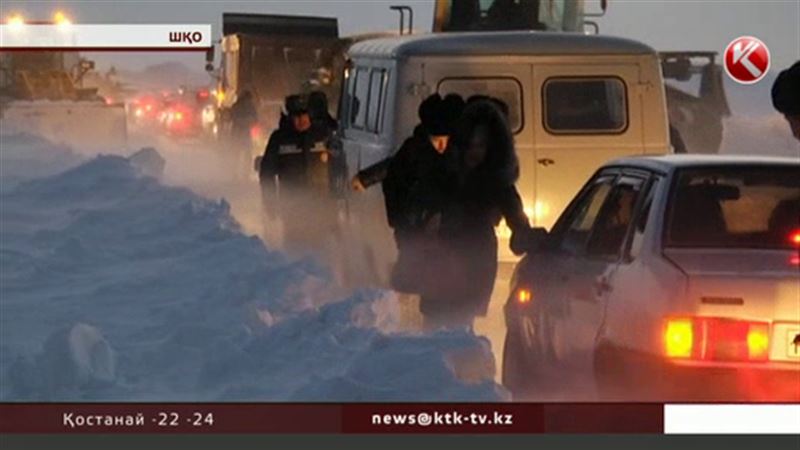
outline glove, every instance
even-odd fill
[[[529,228],[523,231],[521,230],[512,233],[509,244],[511,250],[515,255],[519,256],[527,253],[527,246]]]
[[[510,248],[515,255],[522,255],[537,250],[540,246],[544,244],[548,236],[548,232],[543,228],[535,228],[527,227],[523,229],[513,232],[510,241]]]

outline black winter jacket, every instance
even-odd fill
[[[468,107],[460,120],[461,126],[451,138],[452,147],[448,152],[450,174],[444,187],[441,200],[432,207],[441,211],[441,222],[438,233],[441,244],[441,263],[438,267],[431,295],[423,295],[420,307],[423,314],[485,315],[488,306],[497,270],[497,242],[495,228],[503,218],[515,236],[522,236],[531,229],[520,196],[515,186],[520,171],[512,137],[505,122],[490,105]],[[470,137],[477,126],[489,126],[489,147],[484,162],[473,170],[465,169],[463,149],[469,145]]]
[[[313,126],[308,131],[298,132],[289,127],[282,127],[272,133],[269,140],[262,158],[259,173],[262,186],[269,187],[277,174],[282,185],[293,188],[316,188],[327,192],[330,182],[330,156],[328,148],[329,131],[323,127]]]
[[[398,233],[412,232],[423,224],[426,219],[424,215],[427,208],[420,206],[434,201],[438,193],[427,189],[428,180],[444,179],[447,167],[446,156],[436,151],[422,127],[418,126],[411,137],[406,140],[388,163],[383,184],[383,189],[389,225]]]

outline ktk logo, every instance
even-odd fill
[[[202,42],[202,33],[197,31],[193,32],[169,32],[169,42],[178,43],[183,43],[194,44]]]
[[[759,81],[765,76],[769,69],[770,65],[770,56],[769,51],[765,44],[760,40],[754,37],[746,36],[742,36],[732,41],[727,47],[724,54],[724,66],[727,73],[734,80],[742,84],[753,84]]]

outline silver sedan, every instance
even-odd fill
[[[673,155],[660,157],[627,158],[607,163],[589,180],[548,233],[541,230],[531,242],[528,256],[517,265],[505,311],[507,331],[503,365],[503,383],[517,394],[536,387],[549,374],[573,370],[590,371],[602,398],[691,400],[712,399],[745,400],[797,400],[800,396],[800,159]]]

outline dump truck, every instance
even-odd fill
[[[252,123],[250,160],[262,152],[268,133],[279,124],[284,98],[290,94],[319,89],[327,94],[330,106],[338,103],[339,87],[335,80],[342,71],[344,45],[348,42],[339,39],[337,18],[254,14],[224,13],[220,46],[221,60],[218,68],[213,65],[214,49],[208,53],[206,69],[217,79],[215,94],[217,101],[216,113],[210,130],[220,140],[230,139],[236,117],[234,110],[246,92],[251,95],[258,119]]]

